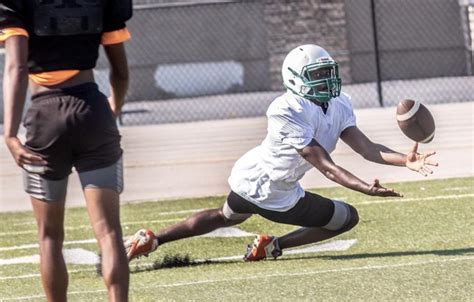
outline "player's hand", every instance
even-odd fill
[[[43,170],[47,163],[42,157],[28,150],[21,144],[20,140],[16,137],[9,137],[5,138],[5,142],[17,165],[29,171],[28,167],[35,169],[35,168],[39,168],[39,170]]]
[[[372,196],[389,197],[403,197],[403,195],[397,192],[390,188],[386,188],[381,185],[380,184],[378,179],[375,179],[371,186],[369,188],[367,193],[365,193]]]
[[[423,175],[424,176],[428,176],[426,175],[434,173],[428,166],[438,166],[438,162],[432,160],[432,159],[428,158],[437,153],[434,150],[426,154],[422,154],[417,152],[418,147],[418,143],[415,143],[411,150],[407,155],[406,162],[406,167]]]

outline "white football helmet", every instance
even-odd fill
[[[289,52],[283,63],[282,70],[283,81],[285,88],[300,96],[313,101],[328,102],[332,98],[340,95],[341,87],[341,80],[339,76],[338,64],[332,59],[327,51],[321,47],[316,45],[309,44],[297,47]]]

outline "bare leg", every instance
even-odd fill
[[[84,194],[86,199],[89,216],[96,238],[99,244],[102,256],[102,272],[109,296],[109,301],[128,301],[129,276],[129,269],[128,262],[123,244],[122,233],[120,222],[119,203],[119,194],[113,190],[105,189],[85,189]]]
[[[68,276],[66,267],[62,252],[62,248],[64,239],[64,200],[53,202],[45,202],[31,197],[31,201],[36,219],[37,223],[39,244],[40,248],[40,269],[43,287],[48,301],[67,301]]]
[[[169,242],[177,240],[200,235],[208,233],[218,228],[230,226],[241,223],[246,219],[240,220],[230,220],[225,217],[222,212],[222,209],[211,209],[209,210],[205,210],[194,214],[183,221],[157,232],[156,236],[160,245]]]
[[[356,209],[350,206],[350,219],[345,227],[341,229],[336,231],[328,230],[323,228],[317,227],[303,227],[294,231],[283,236],[278,238],[278,243],[280,248],[283,249],[317,242],[328,239],[348,231],[358,224],[359,219],[358,214]]]

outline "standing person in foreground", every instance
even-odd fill
[[[435,153],[417,154],[417,143],[407,155],[396,152],[384,146],[370,141],[357,126],[349,96],[341,92],[341,81],[339,77],[338,65],[323,48],[316,45],[302,45],[292,50],[285,58],[282,70],[283,79],[287,92],[274,100],[267,111],[268,133],[262,144],[243,155],[234,165],[229,180],[231,191],[222,208],[201,211],[174,225],[154,233],[149,230],[140,230],[125,242],[129,259],[148,254],[164,243],[207,233],[222,227],[227,227],[241,223],[255,213],[275,222],[296,225],[302,228],[280,237],[258,235],[252,244],[248,246],[244,259],[248,261],[255,261],[270,257],[279,257],[284,249],[320,241],[333,237],[348,231],[356,225],[359,221],[357,210],[345,202],[329,199],[310,192],[305,192],[298,182],[309,169],[315,167],[326,177],[345,187],[371,196],[400,197],[399,193],[384,187],[376,180],[369,184],[334,163],[329,154],[334,150],[339,137],[353,149],[367,160],[382,164],[407,167],[424,175],[433,173],[427,165],[438,165],[428,158]]]
[[[122,171],[122,150],[120,146],[120,137],[115,119],[120,113],[128,86],[128,68],[125,50],[123,44],[130,36],[125,23],[132,15],[131,0],[58,1],[2,0],[0,4],[0,41],[4,42],[6,56],[3,88],[5,105],[4,128],[5,142],[18,166],[23,168],[25,191],[29,194],[37,223],[40,252],[40,268],[43,287],[48,301],[67,301],[68,274],[62,252],[64,236],[64,215],[67,180],[73,166],[77,170],[83,188],[90,220],[103,257],[102,270],[110,301],[126,301],[128,297],[129,275],[128,263],[123,245],[119,213],[119,195],[123,188]],[[110,76],[111,94],[109,99],[100,92],[94,81],[93,72],[98,56],[100,43],[104,46],[111,70]],[[26,141],[24,145],[17,137],[28,86],[29,75],[32,100],[24,121],[26,132]]]

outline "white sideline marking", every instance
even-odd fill
[[[121,223],[122,226],[135,225],[142,225],[145,223],[150,223],[173,222],[180,221],[183,219],[181,218],[176,218],[176,219],[154,220],[143,222],[145,221],[136,221]],[[7,236],[25,234],[29,234],[33,233],[36,234],[36,229],[32,229],[32,230],[19,231],[13,232],[4,232],[0,233],[0,236]],[[63,229],[68,230],[87,229],[91,229],[91,227],[88,223],[88,225],[80,225],[73,227],[66,227]]]
[[[336,240],[331,242],[320,244],[314,245],[304,248],[297,249],[293,249],[286,251],[285,251],[284,255],[293,254],[313,253],[329,251],[343,251],[347,250],[354,245],[357,241],[357,239],[352,239],[350,240]]]
[[[39,248],[39,244],[35,243],[36,244],[27,244],[15,246],[7,247],[2,247],[0,248],[0,252],[3,251],[17,250],[26,249]],[[86,240],[66,241],[64,241],[63,245],[83,244],[93,243],[97,243],[95,239],[86,239]]]
[[[39,248],[39,244],[35,243],[37,244],[27,244],[15,246],[3,247],[0,248],[0,252],[3,251],[17,250],[26,249]]]
[[[27,263],[30,264],[39,263],[39,255],[34,255],[30,256],[27,256],[14,258],[4,259],[0,259],[0,264],[1,266],[5,265],[18,264],[23,264]]]
[[[0,277],[0,280],[12,280],[19,279],[34,278],[38,278],[42,275],[38,274],[28,274],[26,275],[14,276]]]
[[[246,232],[238,228],[234,227],[227,227],[223,228],[219,228],[209,233],[202,235],[198,236],[201,237],[246,237],[253,236],[256,234]]]
[[[83,249],[77,248],[75,249],[63,249],[63,253],[65,262],[71,264],[95,265],[99,262],[99,258],[97,254],[90,251]],[[26,263],[30,264],[39,263],[39,255],[33,255],[31,256],[27,256],[14,258],[4,259],[0,259],[0,266],[6,265],[19,264],[26,264]]]
[[[442,189],[442,191],[460,191],[468,189],[473,189],[473,186],[464,186],[460,187],[451,187]]]
[[[12,276],[7,276],[1,277],[0,275],[0,280],[11,280],[20,279],[35,278],[39,278],[42,276],[39,274],[28,274],[24,275]],[[76,270],[68,270],[69,275],[70,274],[73,273],[92,272],[96,271],[96,268],[92,269],[88,269]],[[4,301],[2,300],[0,300],[0,301]]]
[[[67,249],[63,250],[64,259],[66,263],[75,264],[90,265],[94,265],[98,263],[99,263],[99,256],[95,253],[84,249],[78,248],[74,249]]]
[[[468,257],[454,257],[453,258],[422,261],[416,262],[408,262],[395,264],[381,265],[371,265],[332,269],[312,271],[308,271],[289,273],[277,273],[264,275],[239,277],[224,279],[213,279],[188,282],[165,284],[132,288],[130,289],[133,291],[142,291],[147,289],[162,288],[176,287],[197,285],[204,284],[219,283],[233,281],[243,281],[257,279],[280,277],[291,277],[325,274],[369,270],[378,270],[426,265],[450,262],[467,261],[473,261],[474,257]],[[71,295],[78,295],[92,293],[106,292],[106,289],[98,289],[100,290],[76,291],[72,291],[67,294]],[[21,300],[37,298],[44,298],[44,295],[35,295],[33,296],[26,296],[11,298],[4,298],[4,301]]]
[[[354,203],[355,206],[361,205],[376,204],[385,203],[402,202],[423,201],[437,200],[444,199],[460,199],[468,197],[474,197],[474,192],[469,194],[447,195],[436,196],[417,198],[401,198],[387,199],[383,199]]]

